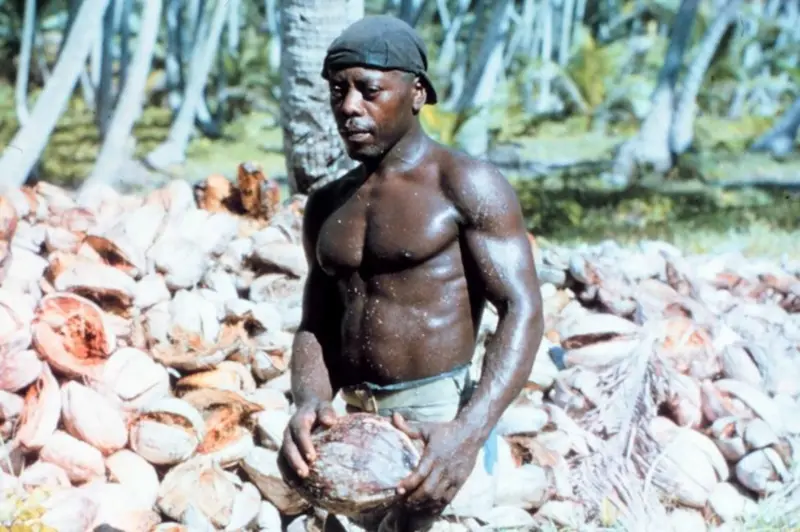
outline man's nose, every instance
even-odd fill
[[[351,89],[346,92],[341,104],[341,111],[344,116],[357,116],[362,114],[362,99],[359,91]]]

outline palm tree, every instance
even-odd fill
[[[347,155],[329,107],[329,90],[326,82],[321,76],[321,68],[327,48],[345,27],[364,15],[364,0],[280,0],[280,27],[281,49],[280,63],[281,85],[281,120],[288,178],[291,192],[306,193],[315,187],[338,178],[354,167],[354,163]]]

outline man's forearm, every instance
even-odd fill
[[[290,366],[291,376],[291,390],[295,404],[299,406],[309,402],[322,401],[332,401],[333,393],[329,374],[324,362],[322,347],[315,334],[309,331],[301,330],[296,333],[293,343]]]
[[[480,379],[471,398],[458,414],[457,421],[462,424],[470,439],[474,439],[476,444],[482,444],[507,408],[517,397],[525,385],[530,374],[543,333],[543,322],[541,307],[529,309],[518,309],[510,308],[500,313],[497,329],[487,347]]]

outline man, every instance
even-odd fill
[[[419,466],[397,486],[404,499],[403,508],[363,525],[370,530],[404,529],[418,530],[452,503],[469,478],[487,478],[492,472],[492,429],[527,381],[542,335],[543,324],[538,280],[518,200],[510,184],[494,167],[436,143],[423,132],[418,116],[423,104],[436,104],[437,94],[426,73],[427,61],[424,43],[409,25],[391,16],[368,16],[347,28],[329,47],[322,74],[329,82],[331,108],[350,157],[362,164],[343,178],[323,186],[308,197],[304,218],[304,247],[310,267],[304,290],[302,322],[295,336],[291,364],[292,388],[296,409],[285,434],[280,456],[303,477],[315,457],[309,434],[314,428],[336,423],[331,401],[340,391],[350,411],[368,411],[391,417],[398,427],[426,444]],[[469,371],[479,323],[487,300],[498,308],[499,323],[486,352],[480,380],[472,383]],[[476,479],[479,488],[487,483]]]

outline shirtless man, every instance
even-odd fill
[[[391,16],[368,16],[349,27],[330,46],[322,74],[329,82],[331,108],[350,157],[362,164],[352,172],[310,194],[305,208],[303,238],[309,269],[304,291],[302,322],[294,339],[291,363],[292,389],[296,410],[286,430],[280,456],[303,477],[315,457],[309,434],[316,426],[336,423],[331,400],[340,391],[350,411],[369,411],[391,417],[397,426],[426,444],[418,468],[398,485],[405,506],[395,515],[425,517],[438,516],[451,502],[475,469],[492,469],[487,450],[495,424],[527,382],[542,335],[543,323],[539,284],[518,199],[508,181],[493,166],[438,144],[424,133],[418,117],[422,106],[438,100],[427,74],[425,45],[409,25]],[[487,348],[479,382],[470,381],[469,371],[479,324],[487,300],[496,306],[499,316],[497,330]],[[397,529],[419,529],[420,525],[392,524]]]

